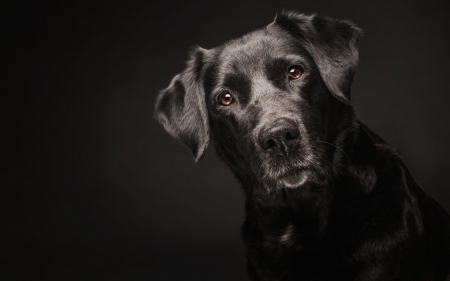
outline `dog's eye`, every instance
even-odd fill
[[[290,66],[288,70],[288,75],[290,79],[297,79],[301,77],[303,73],[301,68],[298,66]]]
[[[232,102],[233,104],[234,99],[232,95],[228,92],[227,91],[220,93],[218,100],[220,104],[224,106],[229,106]]]

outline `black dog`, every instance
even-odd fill
[[[198,162],[206,150],[210,136],[215,142],[218,154],[232,170],[242,185],[246,195],[246,220],[243,231],[247,254],[247,270],[252,280],[450,280],[450,220],[448,214],[418,186],[394,149],[357,119],[350,101],[350,87],[358,59],[357,44],[362,32],[359,28],[347,21],[292,13],[282,13],[269,25],[211,50],[199,48],[194,50],[184,72],[174,77],[169,87],[161,92],[157,100],[156,117],[171,135],[188,146]]]

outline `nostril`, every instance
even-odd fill
[[[277,145],[276,141],[272,139],[269,139],[265,142],[264,143],[262,147],[265,150],[269,149],[276,146],[277,146]]]

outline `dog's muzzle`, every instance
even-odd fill
[[[308,178],[311,172],[308,166],[305,162],[305,150],[302,146],[302,135],[297,121],[291,118],[281,117],[261,127],[257,135],[257,141],[264,159],[265,177],[271,178],[286,187],[296,187],[302,185]]]

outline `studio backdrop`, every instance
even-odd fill
[[[183,70],[190,50],[197,45],[208,49],[270,23],[279,10],[295,10],[309,14],[313,13],[351,20],[365,31],[359,46],[360,60],[352,87],[352,98],[359,118],[398,150],[415,178],[429,194],[450,212],[450,111],[449,72],[450,66],[450,6],[448,1],[350,1],[137,1],[82,4],[78,1],[47,3],[36,1],[13,1],[2,6],[2,77],[0,111],[2,127],[1,212],[2,226],[0,279],[5,280],[206,280],[246,280],[245,257],[240,228],[244,218],[244,194],[230,172],[217,158],[212,143],[201,162],[195,163],[189,150],[171,138],[153,118],[155,99],[159,91],[168,85],[172,77]]]

